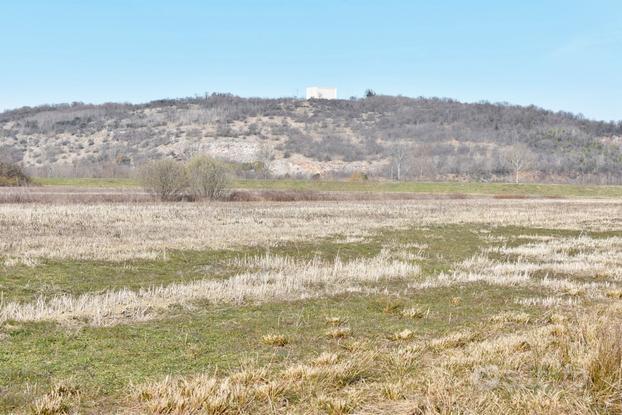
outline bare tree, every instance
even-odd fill
[[[402,144],[398,144],[393,146],[390,150],[389,154],[391,159],[391,168],[392,174],[390,175],[398,181],[401,181],[403,173],[407,170],[408,158],[410,152],[408,147]],[[393,176],[393,170],[396,173]]]
[[[515,144],[504,151],[504,159],[511,169],[514,177],[514,182],[518,184],[521,172],[531,167],[535,160],[535,156],[531,150],[525,144]]]
[[[272,164],[275,158],[275,151],[273,147],[267,144],[262,144],[259,148],[257,152],[257,160],[262,163],[262,173],[264,178],[270,177]]]

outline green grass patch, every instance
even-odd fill
[[[45,186],[61,186],[84,187],[120,188],[129,187],[138,187],[139,185],[135,179],[123,178],[49,178],[37,177],[33,179],[33,184]]]
[[[206,278],[224,278],[230,276],[238,270],[227,265],[227,261],[234,257],[259,253],[257,249],[250,249],[243,251],[218,250],[201,252],[197,251],[168,251],[166,260],[135,260],[116,263],[101,261],[44,260],[38,266],[32,267],[21,265],[9,267],[0,267],[0,288],[4,301],[31,301],[39,297],[48,297],[64,294],[78,295],[83,293],[126,288],[134,290],[145,287],[185,282]]]
[[[235,182],[235,187],[249,189],[332,191],[383,192],[428,193],[453,194],[473,194],[490,195],[556,197],[622,197],[622,186],[590,186],[566,184],[518,184],[496,183],[458,182],[421,182],[405,181],[401,182],[375,181],[334,181],[290,180],[277,179],[279,180],[241,180]]]
[[[595,197],[599,198],[622,197],[622,186],[594,186],[567,184],[521,184],[499,183],[457,182],[424,182],[404,181],[400,182],[380,181],[309,180],[276,179],[266,180],[255,179],[251,180],[233,180],[232,188],[251,190],[316,191],[369,192],[425,193],[436,194],[452,194],[500,196],[561,197]],[[56,186],[91,187],[113,188],[140,187],[136,179],[119,178],[35,178],[34,183],[39,185]]]

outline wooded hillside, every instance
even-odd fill
[[[622,183],[622,123],[594,121],[575,114],[504,104],[479,103],[469,104],[449,99],[378,96],[347,100],[318,100],[241,98],[227,94],[213,94],[202,97],[155,101],[139,105],[114,103],[93,105],[79,103],[20,108],[0,113],[0,156],[3,160],[21,164],[31,173],[38,175],[99,176],[124,176],[148,160],[168,157],[182,159],[198,152],[235,162],[241,175],[307,177],[315,175],[339,177],[362,174],[403,179],[408,178],[435,180],[460,179],[485,180],[559,181],[605,183]]]

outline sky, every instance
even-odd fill
[[[360,97],[367,88],[389,95],[448,97],[468,102],[486,101],[528,105],[583,114],[590,119],[622,120],[622,0],[425,1],[283,0],[144,1],[132,0],[68,1],[0,0],[0,111],[17,107],[66,102],[138,102],[224,91],[243,96],[268,97],[303,96],[306,87],[313,85],[337,87],[339,98]]]

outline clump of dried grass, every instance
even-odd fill
[[[572,308],[577,306],[581,304],[581,300],[576,298],[570,297],[565,298],[557,296],[549,296],[545,297],[538,297],[516,298],[515,303],[520,305],[527,306],[534,306],[555,308],[558,307],[567,307]]]
[[[324,352],[319,355],[319,356],[312,360],[311,365],[316,366],[324,366],[333,365],[337,363],[339,359],[339,355],[335,353]]]
[[[524,312],[516,312],[508,311],[510,312],[505,312],[494,316],[489,319],[493,322],[508,323],[529,324],[531,320],[531,316]]]
[[[330,415],[343,415],[352,413],[356,407],[356,399],[352,397],[348,398],[340,397],[333,397],[324,395],[320,395],[316,401],[318,407],[323,410]]]
[[[613,299],[622,299],[622,290],[617,290],[610,290],[606,292],[606,296]]]
[[[406,388],[401,380],[400,382],[391,383],[387,383],[381,386],[381,394],[383,398],[391,401],[396,400],[404,399],[406,396]]]
[[[605,407],[618,410],[622,410],[622,322],[608,322],[604,323],[596,332],[595,350],[587,365],[587,369],[590,391]]]
[[[409,329],[405,329],[400,331],[393,334],[390,338],[397,341],[404,340],[408,340],[413,338],[415,334],[415,332]]]
[[[335,326],[340,326],[346,324],[347,320],[341,317],[335,316],[331,317],[326,317],[326,322],[328,325]]]
[[[262,336],[261,341],[266,345],[282,347],[288,344],[289,342],[288,338],[286,336],[278,334],[269,334]]]
[[[565,315],[558,313],[553,313],[548,317],[548,321],[551,323],[556,324],[564,323],[568,321],[568,317]]]
[[[421,307],[415,306],[416,307],[411,307],[403,309],[400,313],[401,316],[405,318],[414,319],[420,319],[426,317],[429,313],[429,309],[425,310]]]
[[[33,415],[64,415],[69,413],[76,405],[77,407],[80,397],[79,390],[75,385],[65,382],[56,384],[52,387],[51,391],[35,400],[30,408]]]
[[[167,377],[160,381],[140,385],[134,388],[131,398],[149,413],[177,415],[195,413],[218,414],[265,414],[277,411],[288,413],[288,409],[297,406],[305,413],[321,408],[334,414],[349,413],[360,403],[360,398],[354,399],[357,391],[350,388],[372,375],[369,368],[373,366],[374,354],[352,354],[345,360],[334,354],[325,353],[307,364],[298,364],[279,371],[270,371],[263,368],[247,367],[242,371],[223,377],[212,375],[199,375],[191,377]]]
[[[327,331],[326,332],[326,336],[330,338],[336,339],[340,339],[348,337],[352,334],[352,330],[348,327],[336,327]]]
[[[268,384],[261,378],[258,382],[248,384],[226,378],[222,380],[206,375],[202,375],[191,379],[166,377],[163,381],[143,385],[135,391],[135,399],[144,405],[149,412],[155,414],[177,414],[196,413],[219,414],[232,413],[241,410],[262,396],[258,391],[259,387]]]
[[[459,331],[455,332],[443,337],[432,339],[427,343],[427,347],[432,350],[437,351],[442,351],[446,349],[458,348],[463,347],[470,343],[474,341],[479,337],[478,333],[471,330],[466,329]]]

